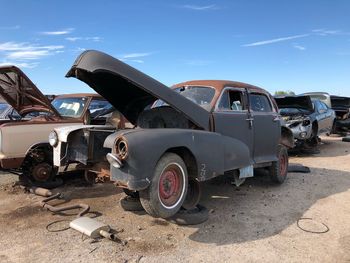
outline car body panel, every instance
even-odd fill
[[[204,109],[193,102],[185,98],[161,83],[124,63],[104,53],[90,50],[85,52],[80,55],[66,76],[78,78],[86,83],[98,93],[104,97],[133,124],[135,124],[139,115],[145,107],[151,104],[157,99],[161,99],[166,102],[177,110],[182,112],[192,121],[197,125],[205,130],[209,130],[209,112]],[[112,92],[116,96],[111,96]]]
[[[40,91],[28,77],[18,68],[14,66],[0,66],[0,95],[17,111],[19,115],[23,116],[30,112],[36,111],[40,111],[49,112],[57,117],[61,117],[60,116],[56,109],[52,106],[48,98],[40,92]]]
[[[226,171],[232,170],[252,165],[252,161],[248,147],[240,141],[234,138],[222,135],[218,133],[195,130],[181,129],[136,129],[132,130],[122,130],[108,136],[103,147],[114,149],[114,143],[117,137],[123,136],[127,140],[130,151],[129,156],[130,161],[126,162],[124,166],[119,169],[111,166],[111,180],[116,181],[132,190],[140,190],[146,188],[153,176],[154,166],[165,152],[178,149],[185,148],[195,156],[198,175],[193,175],[200,181],[204,181],[224,173]],[[137,175],[136,181],[132,175]]]

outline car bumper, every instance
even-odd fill
[[[130,190],[137,191],[145,189],[149,186],[150,182],[151,181],[147,178],[139,178],[128,172],[130,172],[130,170],[128,166],[123,164],[114,154],[109,153],[108,155],[107,153],[107,159],[110,165],[110,180],[114,182],[117,186],[129,189]]]
[[[301,124],[297,125],[299,126],[293,127],[289,127],[291,130],[295,139],[300,140],[305,140],[310,138],[312,134],[312,126],[310,125],[304,126]]]

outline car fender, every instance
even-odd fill
[[[113,153],[115,153],[115,140],[122,136],[126,141],[128,146],[128,156],[121,168],[117,169],[111,165],[111,180],[118,178],[119,173],[129,174],[133,176],[138,180],[149,180],[152,178],[154,169],[158,161],[164,153],[182,147],[191,152],[195,159],[198,173],[197,176],[198,180],[203,181],[222,174],[226,171],[245,167],[252,164],[248,147],[242,142],[236,139],[222,135],[217,133],[198,130],[176,129],[136,129],[127,131],[121,130],[108,136],[104,143],[104,147],[111,148]]]

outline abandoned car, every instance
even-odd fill
[[[176,85],[171,89],[145,74],[106,54],[96,51],[86,51],[79,56],[67,74],[67,77],[74,77],[83,81],[105,98],[135,126],[130,129],[121,129],[106,136],[103,146],[110,150],[106,157],[110,164],[109,177],[116,185],[126,189],[126,193],[138,195],[145,211],[154,217],[169,218],[178,212],[181,206],[192,207],[198,203],[199,187],[198,183],[223,174],[233,174],[238,181],[253,176],[253,167],[266,167],[270,172],[272,180],[282,184],[287,175],[288,159],[287,148],[293,145],[292,133],[288,128],[282,127],[274,99],[263,89],[244,83],[229,81],[191,81]],[[63,152],[54,152],[55,165],[60,166],[60,159],[70,152],[69,139]],[[87,134],[79,133],[81,145],[85,143]],[[93,150],[100,151],[101,144],[92,145]],[[59,139],[62,134],[56,134]]]
[[[332,109],[335,111],[336,117],[333,128],[332,133],[339,134],[346,136],[348,131],[350,130],[350,98],[348,97],[336,96],[331,95],[331,101]]]
[[[306,146],[304,145],[312,146],[316,145],[318,141],[318,136],[323,133],[330,133],[332,129],[333,123],[335,118],[335,114],[333,110],[329,108],[326,104],[319,100],[315,99],[312,100],[310,96],[299,95],[301,96],[285,96],[275,97],[276,102],[280,110],[280,114],[285,121],[287,126],[292,130],[296,142],[296,146]]]
[[[20,172],[34,181],[47,181],[53,176],[52,161],[52,149],[49,143],[48,135],[52,131],[54,127],[75,124],[89,123],[94,112],[101,108],[112,106],[98,94],[71,94],[57,96],[51,103],[39,90],[25,74],[18,68],[14,66],[5,66],[0,68],[0,94],[7,103],[17,112],[19,117],[12,119],[3,119],[0,123],[0,169],[16,173]],[[96,117],[93,121],[104,125],[104,120]],[[25,118],[28,114],[32,114],[32,118],[29,119]],[[35,117],[36,113],[40,116]]]

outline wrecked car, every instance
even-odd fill
[[[333,128],[332,133],[345,135],[345,137],[347,133],[350,129],[350,98],[348,97],[336,96],[331,95],[331,101],[332,109],[335,111],[336,117]]]
[[[310,146],[316,145],[318,141],[318,136],[323,133],[331,133],[332,128],[335,117],[334,111],[328,107],[325,103],[319,100],[315,99],[312,100],[310,96],[298,95],[300,96],[283,96],[275,97],[276,102],[280,110],[279,111],[282,117],[286,121],[286,126],[292,130],[296,142],[296,146],[301,146],[306,144]]]
[[[92,119],[93,112],[101,108],[111,106],[107,101],[97,94],[68,94],[55,97],[51,104],[47,97],[43,95],[28,77],[18,68],[14,66],[5,66],[0,68],[0,96],[19,114],[16,118],[1,120],[0,125],[0,169],[22,174],[37,182],[47,181],[54,175],[52,167],[52,149],[50,145],[48,136],[54,127],[76,124],[88,123],[90,122],[104,124],[105,120],[100,118]],[[31,114],[31,118],[25,118]]]
[[[287,128],[282,127],[276,104],[268,92],[260,88],[244,83],[229,81],[191,81],[178,84],[170,88],[126,64],[106,54],[96,51],[86,51],[79,56],[67,74],[67,77],[74,77],[84,82],[109,101],[135,127],[127,129],[119,129],[112,133],[103,134],[106,138],[103,145],[109,151],[106,156],[110,166],[107,172],[111,180],[118,186],[124,188],[126,193],[137,195],[147,213],[155,217],[168,218],[176,214],[183,205],[195,207],[199,200],[199,182],[226,174],[234,175],[238,182],[254,175],[253,168],[264,167],[268,169],[273,182],[283,183],[287,175],[288,159],[287,147],[293,146],[292,132]],[[71,154],[68,147],[59,153],[54,150],[54,165],[61,166],[60,159],[66,154]],[[99,152],[102,145],[90,143],[94,151]],[[81,140],[80,146],[87,142],[82,139],[84,134],[80,132]],[[56,129],[59,139],[61,136],[60,129]]]

